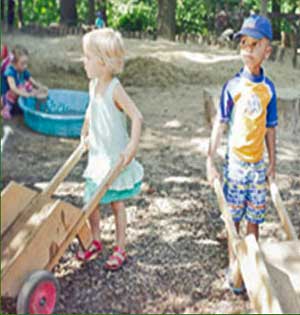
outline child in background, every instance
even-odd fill
[[[100,29],[105,27],[105,23],[103,19],[102,14],[99,10],[96,14],[96,18],[95,23],[96,28]]]
[[[140,192],[143,175],[143,168],[134,158],[137,151],[141,133],[142,115],[126,92],[116,76],[123,69],[124,61],[124,49],[121,34],[108,28],[103,28],[86,34],[83,39],[84,65],[88,77],[91,81],[89,86],[90,100],[82,130],[82,141],[87,144],[89,150],[87,167],[84,173],[86,181],[84,201],[88,202],[95,192],[107,173],[123,153],[125,157],[124,169],[103,197],[99,204],[110,204],[115,217],[116,233],[116,245],[113,250],[113,254],[108,259],[104,267],[108,270],[117,270],[122,267],[126,260],[125,242],[126,226],[126,212],[124,203],[125,199],[131,198]],[[102,244],[100,240],[100,230],[99,226],[100,216],[100,207],[96,207],[89,219],[94,240],[90,248],[86,252],[81,251],[77,254],[77,258],[83,260],[89,260],[102,251]],[[129,138],[126,127],[126,114],[131,120],[131,138]]]
[[[266,203],[266,178],[275,178],[275,128],[277,124],[277,108],[275,86],[265,75],[261,65],[271,54],[272,27],[268,19],[262,16],[252,15],[244,21],[242,29],[234,36],[240,40],[241,55],[244,65],[240,72],[227,82],[223,87],[218,114],[213,128],[207,160],[207,175],[209,182],[213,184],[214,179],[220,177],[214,165],[213,160],[226,124],[229,125],[227,153],[224,170],[224,194],[238,233],[241,219],[245,217],[247,221],[247,234],[253,233],[258,240],[259,236],[259,224],[264,223]],[[237,288],[233,286],[231,272],[234,268],[236,263],[229,245],[229,261],[228,278],[230,287],[234,293],[238,294],[245,291],[244,287]],[[269,165],[266,171],[264,159],[264,146],[266,142],[269,161]]]
[[[29,55],[27,49],[17,44],[12,51],[11,59],[10,64],[5,65],[5,69],[3,69],[2,80],[1,100],[3,108],[1,112],[3,119],[11,119],[12,115],[16,114],[21,113],[21,109],[19,107],[17,102],[19,96],[28,97],[39,97],[43,98],[47,96],[47,88],[35,80],[27,69],[28,65],[28,57]]]

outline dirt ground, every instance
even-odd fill
[[[121,79],[127,90],[143,113],[145,121],[140,147],[137,158],[145,167],[144,190],[140,195],[127,202],[128,215],[127,246],[129,261],[122,271],[115,273],[105,272],[102,267],[114,243],[114,222],[109,208],[104,207],[102,213],[103,240],[105,247],[104,253],[98,258],[86,264],[80,263],[73,257],[79,243],[74,241],[55,269],[55,274],[60,282],[61,292],[56,313],[78,314],[102,313],[248,313],[252,311],[247,297],[236,297],[228,290],[225,278],[227,259],[226,241],[222,222],[215,197],[205,178],[205,159],[210,130],[204,119],[203,88],[220,86],[240,69],[241,63],[236,52],[221,48],[156,41],[125,40],[128,51],[126,67]],[[2,157],[2,188],[12,180],[31,187],[41,188],[48,182],[58,168],[78,144],[78,140],[49,137],[32,132],[24,124],[21,117],[5,123],[15,130],[6,143]],[[5,42],[26,44],[31,54],[31,69],[34,77],[53,88],[86,89],[88,84],[80,63],[81,51],[81,38],[73,36],[62,38],[39,38],[22,35],[4,37]],[[286,207],[299,235],[300,231],[300,142],[296,136],[278,138],[278,149],[277,178]],[[266,62],[266,71],[277,87],[286,89],[289,95],[296,95],[300,89],[300,70],[292,68],[291,61],[287,59],[284,64]],[[82,160],[56,192],[56,196],[81,207],[84,183],[82,176],[86,160]],[[285,238],[275,211],[268,201],[268,214],[261,230],[261,238],[268,241]],[[3,305],[3,313],[15,312],[15,300],[5,299]],[[279,134],[284,135],[285,125],[280,125]],[[154,189],[153,194],[148,190],[148,186]],[[221,170],[221,157],[217,162]]]

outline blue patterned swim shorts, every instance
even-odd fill
[[[234,221],[239,222],[245,215],[246,221],[256,224],[264,223],[266,204],[265,206],[266,194],[266,169],[264,161],[262,160],[256,163],[250,163],[242,161],[235,157],[227,157],[224,168],[224,184],[223,188],[225,197]]]

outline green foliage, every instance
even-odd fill
[[[58,22],[59,20],[59,4],[57,0],[38,0],[34,1],[30,0],[23,0],[23,10],[24,22],[25,24],[32,23],[37,23],[44,26],[49,24],[53,22]]]
[[[216,16],[221,10],[225,10],[228,14],[228,26],[235,29],[239,28],[243,17],[248,15],[250,11],[259,13],[261,0],[177,0],[176,21],[177,33],[199,33],[204,35],[216,31]],[[108,25],[117,29],[136,31],[155,31],[157,23],[158,0],[107,0],[107,11]],[[32,22],[45,26],[53,22],[59,22],[60,13],[59,8],[59,0],[23,0],[23,13],[25,25]],[[78,23],[87,23],[88,17],[88,0],[76,0],[78,19]],[[281,12],[287,13],[300,12],[300,0],[280,0]],[[291,31],[291,26],[289,21],[282,19],[279,21],[280,29],[289,32]],[[269,1],[268,11],[271,12],[272,8],[272,1]],[[99,2],[95,0],[96,10],[99,9]],[[16,0],[16,8],[18,2]]]
[[[126,30],[135,31],[139,30],[144,31],[152,31],[155,29],[156,25],[157,6],[156,1],[126,0],[128,1],[113,0],[108,3],[107,11],[108,21],[108,25],[117,29],[121,29]]]

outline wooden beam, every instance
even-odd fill
[[[88,249],[91,244],[93,240],[93,238],[90,226],[87,220],[83,225],[82,227],[79,231],[77,235],[78,238],[83,249]]]
[[[280,293],[283,297],[284,302],[290,305],[294,304],[294,311],[296,308],[299,314],[300,312],[300,240],[294,240],[292,241],[287,241],[275,243],[265,242],[261,244],[261,248],[264,256],[264,258],[267,264],[267,268],[275,271],[275,283],[276,287]],[[293,293],[297,295],[297,297],[293,296]]]
[[[282,224],[285,231],[289,240],[298,240],[297,235],[294,227],[292,224],[288,214],[285,208],[278,188],[275,182],[274,181],[270,181],[270,183],[269,183],[272,200],[276,208]]]
[[[252,306],[258,314],[283,314],[283,310],[275,290],[274,290],[271,278],[266,266],[262,253],[254,235],[250,234],[237,245],[237,256],[239,261],[242,274]]]

